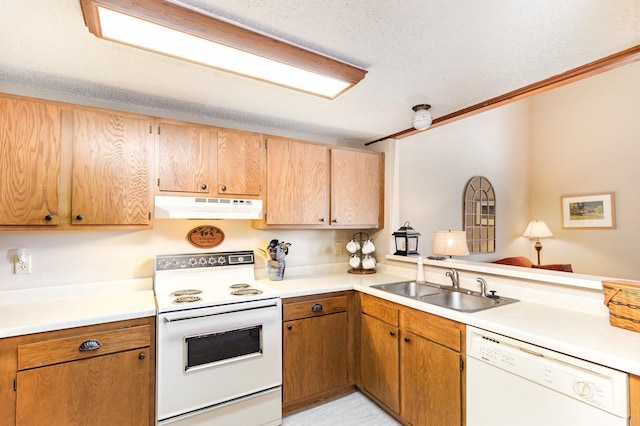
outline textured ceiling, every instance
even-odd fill
[[[267,1],[245,0],[182,0],[185,4],[366,69],[369,73],[361,83],[332,101],[96,38],[85,28],[78,0],[0,0],[0,91],[99,106],[268,133],[331,142],[365,143],[410,127],[412,105],[430,102],[435,118],[640,44],[640,0],[484,0],[357,0],[296,0]]]

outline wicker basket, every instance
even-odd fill
[[[618,281],[603,281],[604,303],[609,309],[610,315],[610,325],[638,332],[640,332],[640,282]]]

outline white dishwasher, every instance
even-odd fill
[[[571,425],[590,426],[629,426],[628,389],[628,374],[480,329],[467,326],[466,426],[567,426]]]

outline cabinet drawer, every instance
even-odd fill
[[[362,312],[395,326],[399,326],[399,308],[393,303],[384,301],[376,297],[368,295],[369,294],[360,293],[361,312]]]
[[[21,345],[18,346],[18,370],[33,368],[113,353],[150,346],[151,338],[150,325],[145,325],[104,332],[85,334],[71,337]],[[97,348],[82,351],[80,346],[87,342],[98,342]]]
[[[331,297],[298,302],[283,304],[283,321],[293,320],[342,312],[347,311],[347,296],[338,296],[336,297]]]
[[[404,328],[408,331],[459,352],[461,351],[462,339],[462,329],[463,325],[455,321],[409,308],[402,310],[402,323]]]

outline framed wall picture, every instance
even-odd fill
[[[615,213],[614,192],[603,193],[561,196],[563,221],[563,228],[568,229],[574,229],[578,228],[585,229],[612,229],[616,227],[615,218]]]

